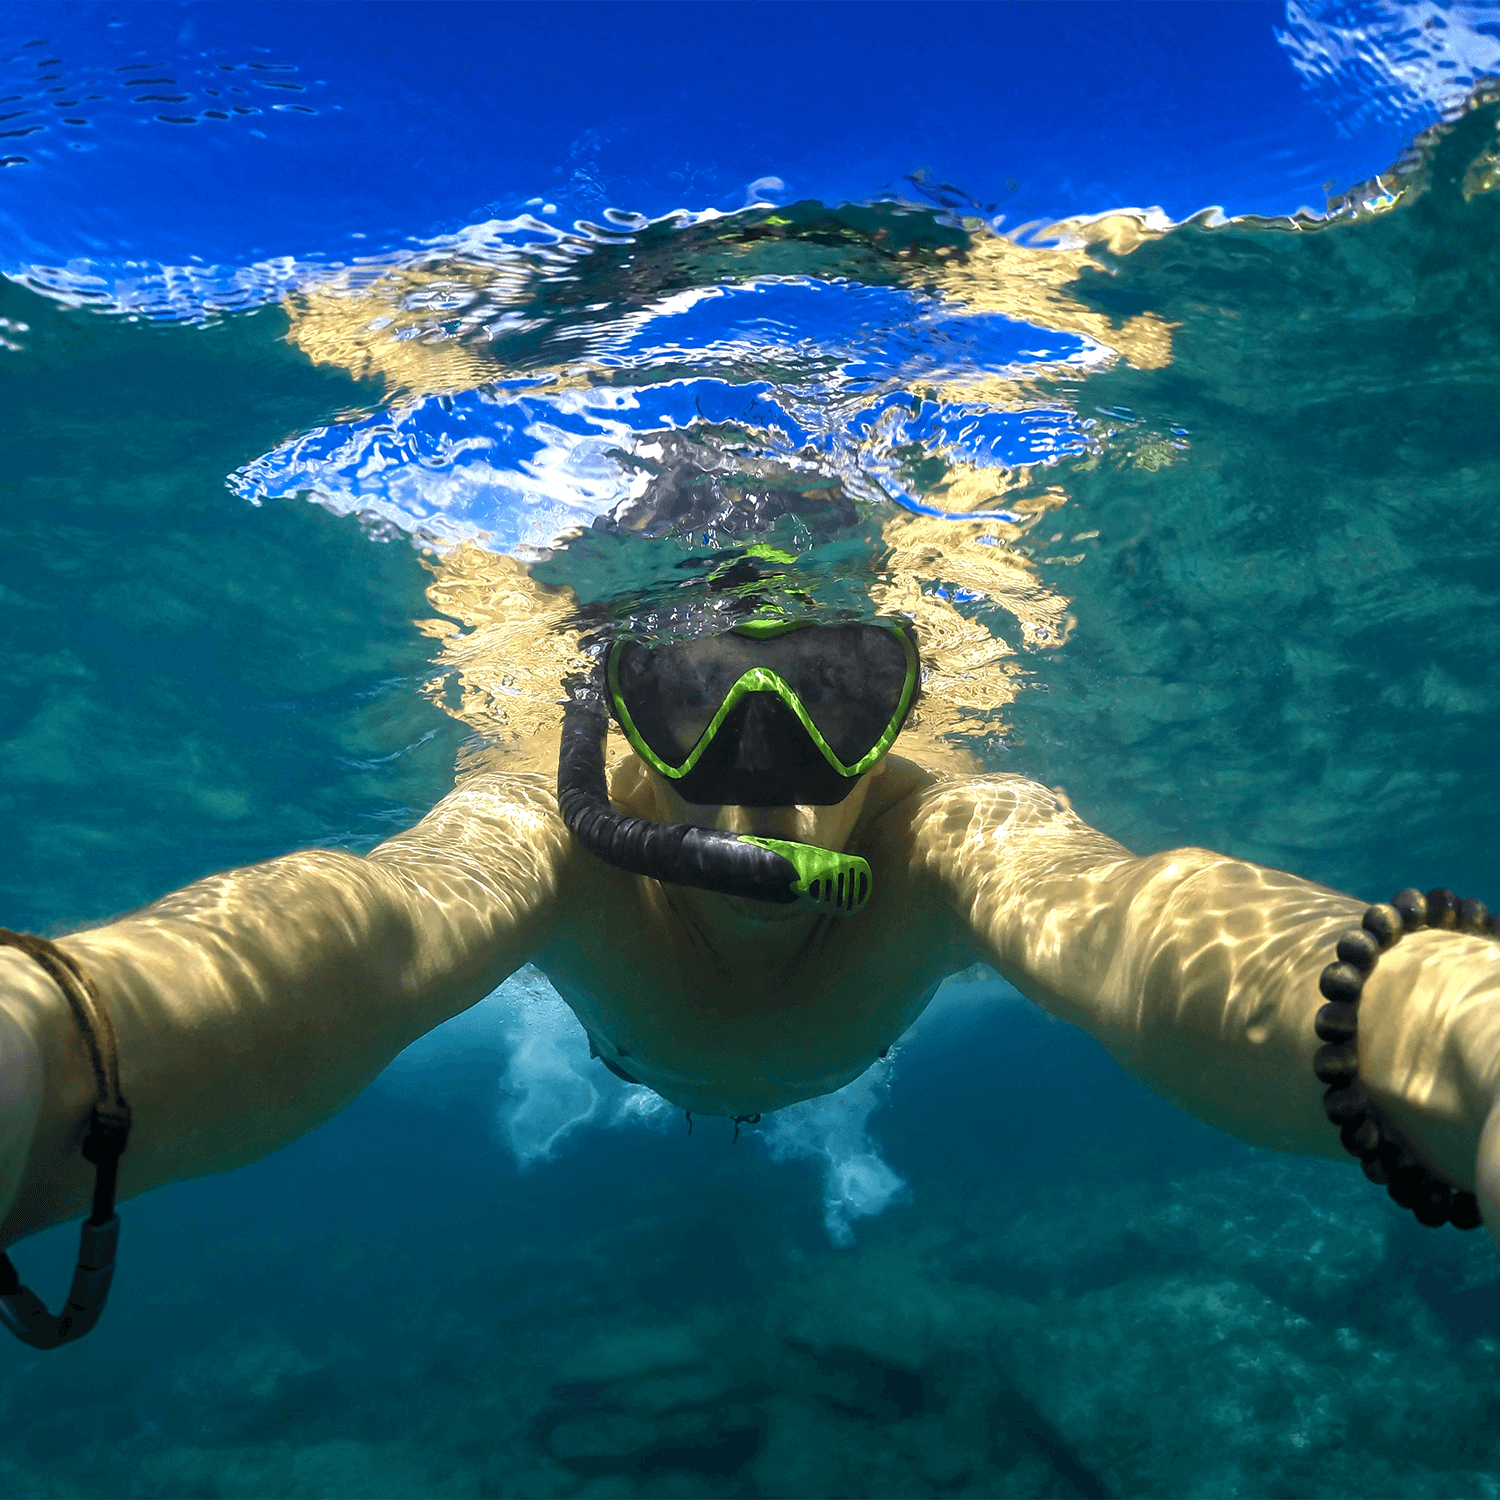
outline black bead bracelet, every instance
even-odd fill
[[[1430,1173],[1381,1121],[1358,1076],[1357,1015],[1362,990],[1381,952],[1391,948],[1403,934],[1426,926],[1500,938],[1500,917],[1491,916],[1482,902],[1458,899],[1451,890],[1436,888],[1425,895],[1414,889],[1403,890],[1388,904],[1371,905],[1364,914],[1361,928],[1342,935],[1337,946],[1337,961],[1323,968],[1318,987],[1326,1002],[1317,1013],[1314,1030],[1324,1044],[1315,1055],[1314,1072],[1328,1086],[1322,1098],[1328,1119],[1339,1128],[1343,1147],[1359,1159],[1368,1179],[1386,1187],[1391,1198],[1429,1228],[1451,1223],[1461,1231],[1478,1227],[1482,1219],[1476,1195],[1453,1187]]]

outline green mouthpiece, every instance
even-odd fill
[[[843,915],[853,915],[863,910],[873,891],[873,877],[868,863],[860,857],[811,845],[739,834],[741,841],[762,847],[787,860],[797,871],[798,879],[791,884],[802,905],[815,905]]]

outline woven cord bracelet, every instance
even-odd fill
[[[1318,986],[1326,1002],[1317,1013],[1314,1030],[1324,1044],[1315,1055],[1314,1072],[1328,1086],[1322,1098],[1328,1119],[1339,1127],[1342,1146],[1359,1159],[1366,1177],[1386,1187],[1390,1197],[1429,1228],[1449,1223],[1461,1230],[1475,1229],[1482,1221],[1476,1195],[1456,1188],[1431,1173],[1381,1120],[1358,1076],[1357,1036],[1358,1006],[1364,985],[1382,952],[1392,947],[1404,933],[1430,927],[1500,938],[1500,921],[1478,900],[1461,900],[1444,887],[1426,893],[1405,889],[1388,904],[1371,905],[1364,914],[1361,927],[1339,937],[1336,961],[1323,969]]]

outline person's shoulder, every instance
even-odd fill
[[[872,853],[891,869],[904,869],[915,886],[930,881],[951,895],[955,882],[986,881],[1005,872],[1029,881],[1065,866],[1083,868],[1131,856],[1128,850],[1078,817],[1065,791],[1016,772],[932,772],[907,778],[902,797],[891,804],[869,840]]]
[[[1008,822],[1019,816],[1050,818],[1072,810],[1065,794],[1019,773],[977,770],[959,771],[923,765],[913,760],[893,756],[876,795],[874,790],[868,804],[874,820],[890,820],[891,814],[911,820],[939,813],[947,817],[960,816]]]

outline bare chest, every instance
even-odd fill
[[[708,930],[665,888],[608,870],[590,870],[565,905],[564,917],[536,959],[604,1055],[617,1067],[681,1106],[708,1113],[750,1113],[769,1110],[840,1087],[866,1069],[894,1043],[921,1012],[944,974],[959,966],[960,956],[932,938],[942,928],[889,890],[857,918],[828,917],[791,924],[746,922],[737,928]]]

